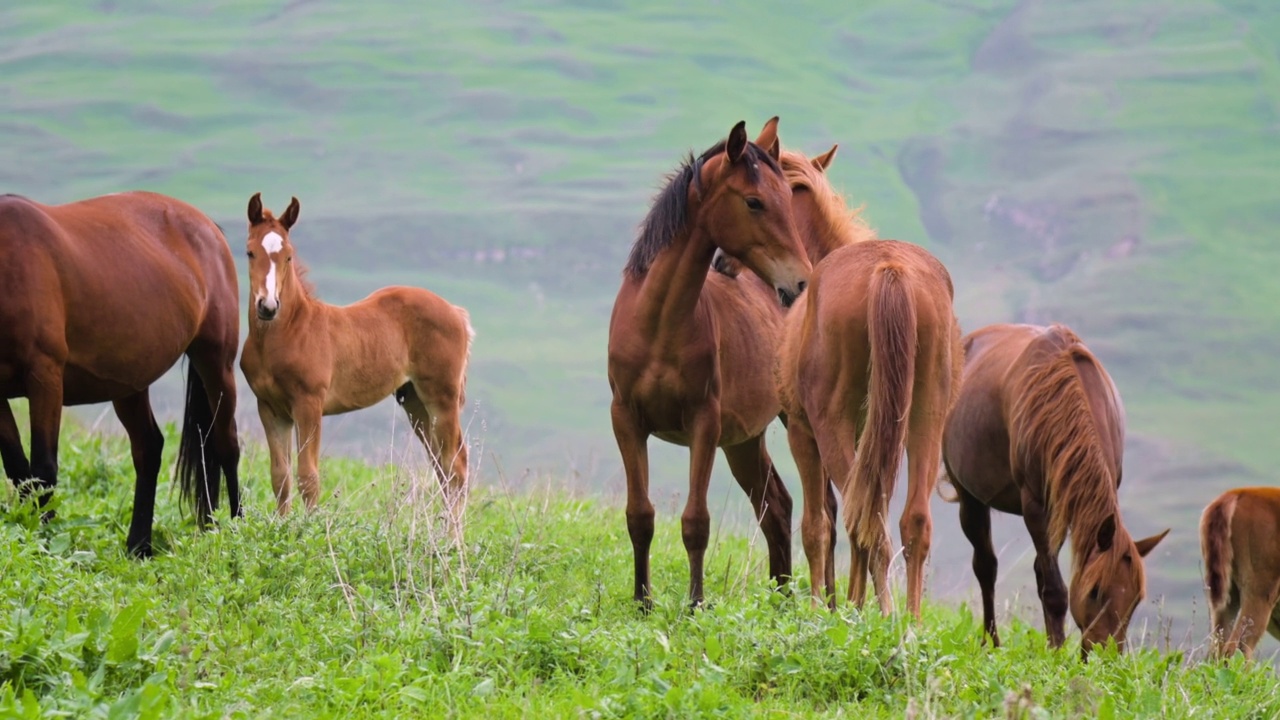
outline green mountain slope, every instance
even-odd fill
[[[422,284],[471,309],[478,333],[470,381],[473,437],[484,444],[484,478],[518,484],[525,473],[573,471],[581,485],[616,497],[622,478],[606,415],[605,328],[621,264],[651,192],[684,151],[711,145],[739,118],[754,126],[779,113],[784,144],[813,152],[841,143],[832,176],[884,235],[924,243],[951,267],[964,327],[999,321],[1069,322],[1107,363],[1127,402],[1131,438],[1121,499],[1135,533],[1176,528],[1152,562],[1152,586],[1179,619],[1200,595],[1194,526],[1203,505],[1226,486],[1271,481],[1280,450],[1269,429],[1280,408],[1280,317],[1274,230],[1280,211],[1280,6],[1265,2],[976,0],[690,6],[675,2],[481,2],[452,6],[319,1],[123,3],[106,0],[95,5],[29,4],[0,10],[0,188],[52,203],[135,187],[171,193],[199,205],[223,224],[238,255],[246,198],[259,189],[273,208],[298,195],[304,208],[296,239],[326,300],[345,303],[389,282]],[[404,427],[391,403],[328,424],[327,449],[380,457],[389,453],[388,426]],[[935,542],[934,588],[941,593],[972,594],[965,543]],[[1011,584],[1031,582],[1020,522],[996,527]],[[679,494],[686,474],[682,453],[654,444],[655,496]],[[744,526],[746,505],[720,469],[718,514]],[[959,539],[952,507],[936,504],[938,536]],[[780,438],[773,438],[785,478],[795,478]],[[258,431],[246,388],[241,424]]]

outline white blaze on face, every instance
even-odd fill
[[[283,238],[277,233],[271,232],[263,237],[262,244],[270,260],[270,265],[265,284],[265,304],[268,308],[273,310],[278,307],[278,292],[276,279],[277,267],[277,256],[283,246]]]

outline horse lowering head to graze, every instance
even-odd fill
[[[690,565],[690,602],[698,605],[703,599],[703,560],[711,528],[706,496],[717,446],[723,449],[734,477],[751,499],[769,549],[770,576],[781,585],[790,575],[790,499],[765,448],[764,431],[780,410],[771,370],[780,335],[783,309],[803,295],[810,269],[792,215],[790,188],[778,163],[777,118],[772,118],[753,144],[740,121],[726,139],[680,165],[658,194],[631,249],[611,316],[608,345],[608,376],[613,397],[611,417],[626,476],[628,529],[634,551],[634,598],[645,607],[650,606],[649,549],[654,530],[654,509],[649,497],[647,441],[652,436],[690,448],[689,495],[682,518],[682,534]],[[708,271],[715,251],[721,250],[754,271],[738,280]]]
[[[234,361],[239,339],[239,297],[234,264],[222,231],[199,210],[176,199],[148,192],[126,192],[50,207],[16,196],[0,196],[0,399],[0,452],[6,473],[25,495],[36,493],[43,508],[57,483],[58,440],[63,406],[111,402],[130,439],[136,476],[135,499],[126,548],[136,556],[151,556],[154,506],[164,440],[149,403],[149,387],[184,355],[189,359],[184,420],[176,465],[184,499],[194,502],[200,527],[208,523],[217,505],[221,475],[225,475],[231,516],[241,515],[237,469],[240,451],[235,422],[236,396]],[[29,398],[31,457],[28,463],[8,400],[17,397]]]
[[[1065,640],[1064,620],[1068,609],[1082,632],[1082,653],[1113,638],[1123,650],[1132,613],[1145,595],[1144,559],[1169,531],[1135,541],[1122,523],[1117,493],[1121,479],[1124,436],[1124,412],[1116,386],[1099,361],[1069,327],[994,324],[966,336],[964,377],[960,396],[947,422],[943,458],[948,478],[956,491],[962,529],[974,547],[973,568],[982,590],[985,632],[999,646],[993,603],[998,562],[991,542],[990,508],[1022,516],[1036,550],[1035,571],[1050,646],[1059,648]],[[1072,543],[1071,587],[1064,586],[1056,558],[1069,533]]]
[[[256,397],[271,457],[271,476],[279,514],[287,514],[292,502],[291,454],[295,429],[298,443],[298,485],[309,510],[319,501],[319,455],[322,417],[368,407],[393,394],[406,411],[412,427],[426,448],[454,520],[458,518],[467,476],[467,450],[460,418],[465,401],[465,376],[473,334],[467,312],[424,289],[399,286],[384,288],[349,306],[337,307],[320,301],[304,278],[290,233],[298,219],[300,206],[296,197],[278,218],[263,206],[258,193],[248,203],[249,329],[241,359],[241,368]]]

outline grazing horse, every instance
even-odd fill
[[[817,261],[808,290],[788,313],[778,367],[779,394],[788,420],[788,439],[802,479],[804,506],[801,527],[814,597],[834,606],[834,529],[828,487],[834,480],[843,496],[845,527],[852,544],[849,599],[861,608],[866,596],[866,579],[870,573],[882,613],[893,611],[887,575],[891,552],[886,519],[903,449],[908,455],[909,493],[899,527],[908,565],[908,609],[918,620],[932,529],[929,502],[937,476],[943,423],[958,388],[961,363],[960,332],[952,307],[953,289],[947,269],[924,249],[910,243],[880,239],[829,184],[824,173],[835,153],[835,148],[811,161],[798,154],[786,153],[782,162],[793,189],[796,219]]]
[[[295,197],[279,219],[263,207],[258,193],[248,203],[248,253],[250,285],[249,333],[241,356],[241,369],[256,397],[270,453],[271,477],[279,514],[286,515],[291,507],[291,436],[296,429],[298,448],[297,482],[308,511],[317,507],[320,491],[318,468],[322,417],[369,407],[394,393],[428,452],[452,515],[467,484],[467,450],[461,426],[467,363],[474,334],[466,311],[421,288],[386,287],[351,305],[338,307],[317,300],[299,267],[289,233],[299,216],[300,204]]]
[[[1240,649],[1250,658],[1264,630],[1280,639],[1280,551],[1275,540],[1280,533],[1280,487],[1252,487],[1231,490],[1222,494],[1207,506],[1202,516],[1200,532],[1208,601],[1213,614],[1212,644],[1215,656],[1229,657]]]
[[[219,496],[219,473],[225,473],[231,516],[241,515],[237,470],[240,450],[234,418],[236,403],[234,361],[239,339],[239,297],[234,263],[222,231],[199,210],[178,200],[153,193],[131,191],[50,207],[13,195],[0,196],[0,399],[0,455],[6,472],[25,496],[35,492],[44,508],[56,485],[58,440],[63,406],[111,401],[130,440],[136,477],[134,507],[127,542],[128,551],[139,557],[151,556],[155,496],[164,440],[149,403],[149,387],[185,354],[190,362],[186,386],[185,414],[176,469],[184,498],[195,503],[201,528],[210,520]],[[7,399],[26,396],[30,401],[31,459],[29,464]]]
[[[990,508],[1023,517],[1036,551],[1035,573],[1050,646],[1062,646],[1067,608],[1082,631],[1082,654],[1113,637],[1122,650],[1131,615],[1146,593],[1143,559],[1169,531],[1135,542],[1121,522],[1117,491],[1121,479],[1124,436],[1124,412],[1117,389],[1100,362],[1067,326],[1055,326],[991,325],[974,332],[964,339],[965,363],[961,394],[949,417],[944,438],[944,467],[958,497],[961,527],[974,548],[973,569],[981,587],[985,630],[995,646],[999,645],[993,604],[998,562],[991,541]],[[1069,532],[1072,540],[1072,570],[1070,591],[1064,585],[1056,557]]]
[[[773,117],[753,145],[740,121],[725,140],[679,166],[657,197],[632,248],[611,316],[608,346],[608,376],[613,396],[611,417],[627,480],[627,524],[634,551],[634,598],[646,608],[652,605],[648,554],[654,531],[654,508],[649,497],[647,442],[650,435],[690,448],[689,495],[682,518],[682,534],[690,565],[690,600],[696,606],[703,600],[703,559],[711,530],[707,494],[716,448],[722,447],[733,475],[750,498],[769,548],[769,575],[780,585],[790,577],[790,499],[765,448],[764,432],[780,408],[769,373],[783,322],[780,305],[790,305],[803,291],[811,268],[803,253],[791,209],[791,192],[777,162],[776,121]],[[738,282],[708,270],[717,247],[743,262],[756,273]]]

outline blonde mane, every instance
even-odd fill
[[[1046,361],[1023,375],[1017,383],[1012,429],[1015,458],[1025,471],[1041,470],[1046,482],[1050,548],[1056,553],[1071,532],[1074,566],[1086,557],[1095,539],[1097,530],[1108,516],[1113,516],[1119,529],[1120,519],[1113,472],[1106,458],[1086,393],[1076,368],[1076,360],[1096,362],[1074,333],[1061,326],[1054,328],[1064,340],[1064,346]]]
[[[850,210],[843,196],[832,187],[825,173],[814,166],[812,160],[801,153],[793,151],[783,151],[780,161],[785,177],[793,189],[806,188],[812,195],[817,206],[819,221],[815,230],[816,237],[812,241],[817,243],[816,247],[810,247],[811,260],[815,261],[838,247],[859,242],[878,239],[876,232],[861,215],[862,207]],[[805,238],[808,245],[812,240]],[[819,256],[814,259],[815,250]]]

